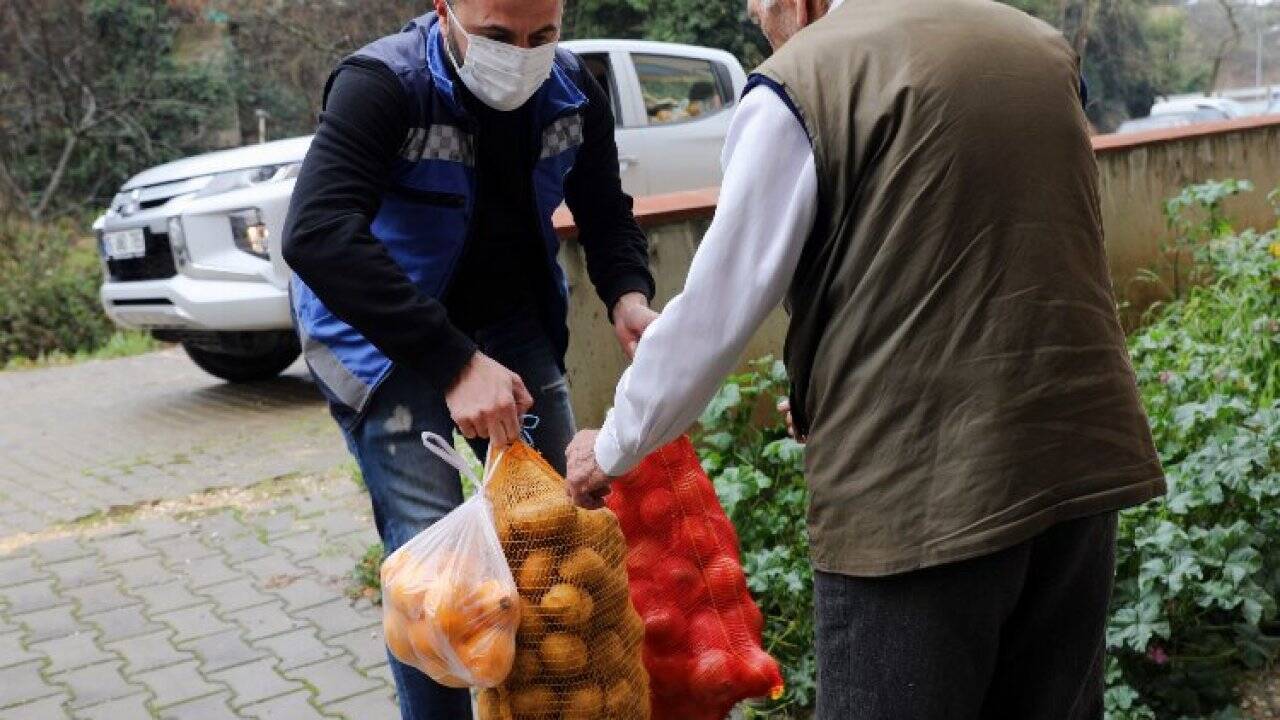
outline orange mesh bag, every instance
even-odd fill
[[[653,720],[721,720],[742,700],[755,697],[781,697],[783,682],[777,662],[762,648],[763,616],[747,591],[736,532],[723,509],[689,439],[684,437],[649,455],[636,469],[616,483],[606,502],[619,519],[629,547],[628,568],[633,602],[643,618],[645,629],[644,664],[649,671]]]
[[[380,567],[384,598],[384,634],[391,653],[402,662],[414,666],[438,682],[451,687],[493,687],[505,680],[513,665],[520,606],[515,582],[503,554],[488,499],[479,493],[392,553]],[[468,467],[458,454],[439,436],[424,432],[423,439],[427,448],[466,474]]]
[[[625,565],[626,543],[613,513],[608,510],[587,511],[575,507],[567,496],[564,481],[532,447],[517,442],[499,458],[484,489],[493,506],[497,533],[518,587],[521,608],[513,670],[502,686],[482,692],[477,699],[479,720],[648,720],[648,678],[640,658],[644,627],[631,602]]]

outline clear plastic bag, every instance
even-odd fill
[[[515,658],[516,634],[520,617],[520,597],[495,527],[492,506],[485,492],[478,493],[390,555],[381,566],[385,637],[392,654],[445,686],[489,688],[501,684],[510,673]],[[465,461],[438,435],[423,433],[425,447],[464,473],[470,473]],[[491,468],[500,458],[490,457]]]

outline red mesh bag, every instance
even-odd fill
[[[628,546],[627,565],[632,601],[645,623],[644,662],[650,676],[652,720],[721,720],[744,698],[781,697],[783,682],[777,662],[762,648],[763,616],[747,590],[736,533],[721,505],[688,437],[683,437],[647,457],[636,469],[615,484],[607,502],[618,518]]]

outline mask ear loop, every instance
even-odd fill
[[[465,62],[465,58],[460,62],[456,55],[453,47],[456,43],[456,39],[451,39],[446,36],[443,40],[446,52],[455,69],[460,72]],[[456,19],[456,14],[452,2],[445,2],[448,13],[448,18],[447,23],[451,25],[456,26],[457,30],[467,37],[470,43],[471,36],[462,25],[460,20]]]

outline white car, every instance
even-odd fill
[[[300,353],[288,305],[289,270],[282,260],[280,242],[295,179],[312,138],[300,137],[187,158],[149,169],[129,179],[94,226],[105,266],[101,300],[108,316],[120,327],[152,331],[158,339],[180,342],[193,361],[205,371],[232,382],[270,378],[288,367]],[[563,42],[563,46],[579,54],[612,98],[624,190],[635,196],[714,186],[720,183],[719,156],[734,106],[745,85],[745,72],[732,54],[702,47],[641,41],[591,40]]]
[[[1121,123],[1115,132],[1119,134],[1174,128],[1243,117],[1249,113],[1242,104],[1231,99],[1195,96],[1191,97],[1165,98],[1155,103],[1147,117],[1127,120]]]
[[[1217,119],[1230,119],[1243,117],[1249,114],[1247,109],[1240,103],[1232,99],[1217,97],[1180,97],[1163,99],[1154,103],[1149,114],[1151,117],[1195,113],[1211,114]]]
[[[1216,110],[1207,110],[1202,109],[1183,112],[1167,112],[1142,118],[1126,120],[1117,127],[1116,134],[1122,134],[1158,130],[1195,125],[1203,123],[1221,121],[1229,118]]]

